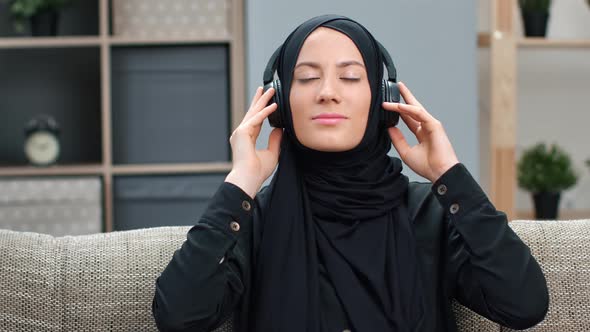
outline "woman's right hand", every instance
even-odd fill
[[[232,169],[225,180],[239,187],[251,197],[254,198],[256,194],[266,179],[271,175],[277,164],[280,151],[280,144],[283,131],[281,128],[274,128],[269,136],[268,148],[264,150],[256,150],[256,142],[260,132],[264,119],[278,108],[276,104],[267,105],[275,92],[272,88],[263,93],[263,88],[259,87],[256,91],[251,103],[250,107],[239,126],[235,129],[230,137],[230,142],[232,151],[233,165]]]

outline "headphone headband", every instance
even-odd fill
[[[278,63],[278,57],[282,48],[283,45],[280,45],[274,52],[270,58],[265,69],[263,76],[263,82],[265,85],[273,81],[274,71],[275,73]]]
[[[390,55],[383,45],[378,41],[376,40],[383,58],[388,74],[388,80],[393,82],[397,82],[397,72],[394,64],[392,59]]]

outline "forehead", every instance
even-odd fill
[[[322,58],[320,59],[332,58],[340,60],[346,59],[347,60],[357,60],[361,62],[363,61],[362,56],[355,43],[345,34],[333,29],[324,27],[319,27],[311,33],[304,42],[298,56],[298,62],[313,60],[310,58]]]

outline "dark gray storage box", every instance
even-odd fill
[[[213,161],[230,161],[229,142],[229,81],[227,51],[227,46],[198,46],[135,47],[117,47],[112,50],[112,113],[113,135],[113,160],[115,164],[204,162]]]
[[[195,225],[208,205],[210,199],[224,181],[226,174],[202,174],[204,175],[128,176],[116,177],[114,183],[114,230],[124,230],[162,226]]]

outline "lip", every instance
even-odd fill
[[[339,123],[347,119],[347,117],[337,113],[322,113],[318,115],[313,117],[312,120],[320,124],[331,125]]]

